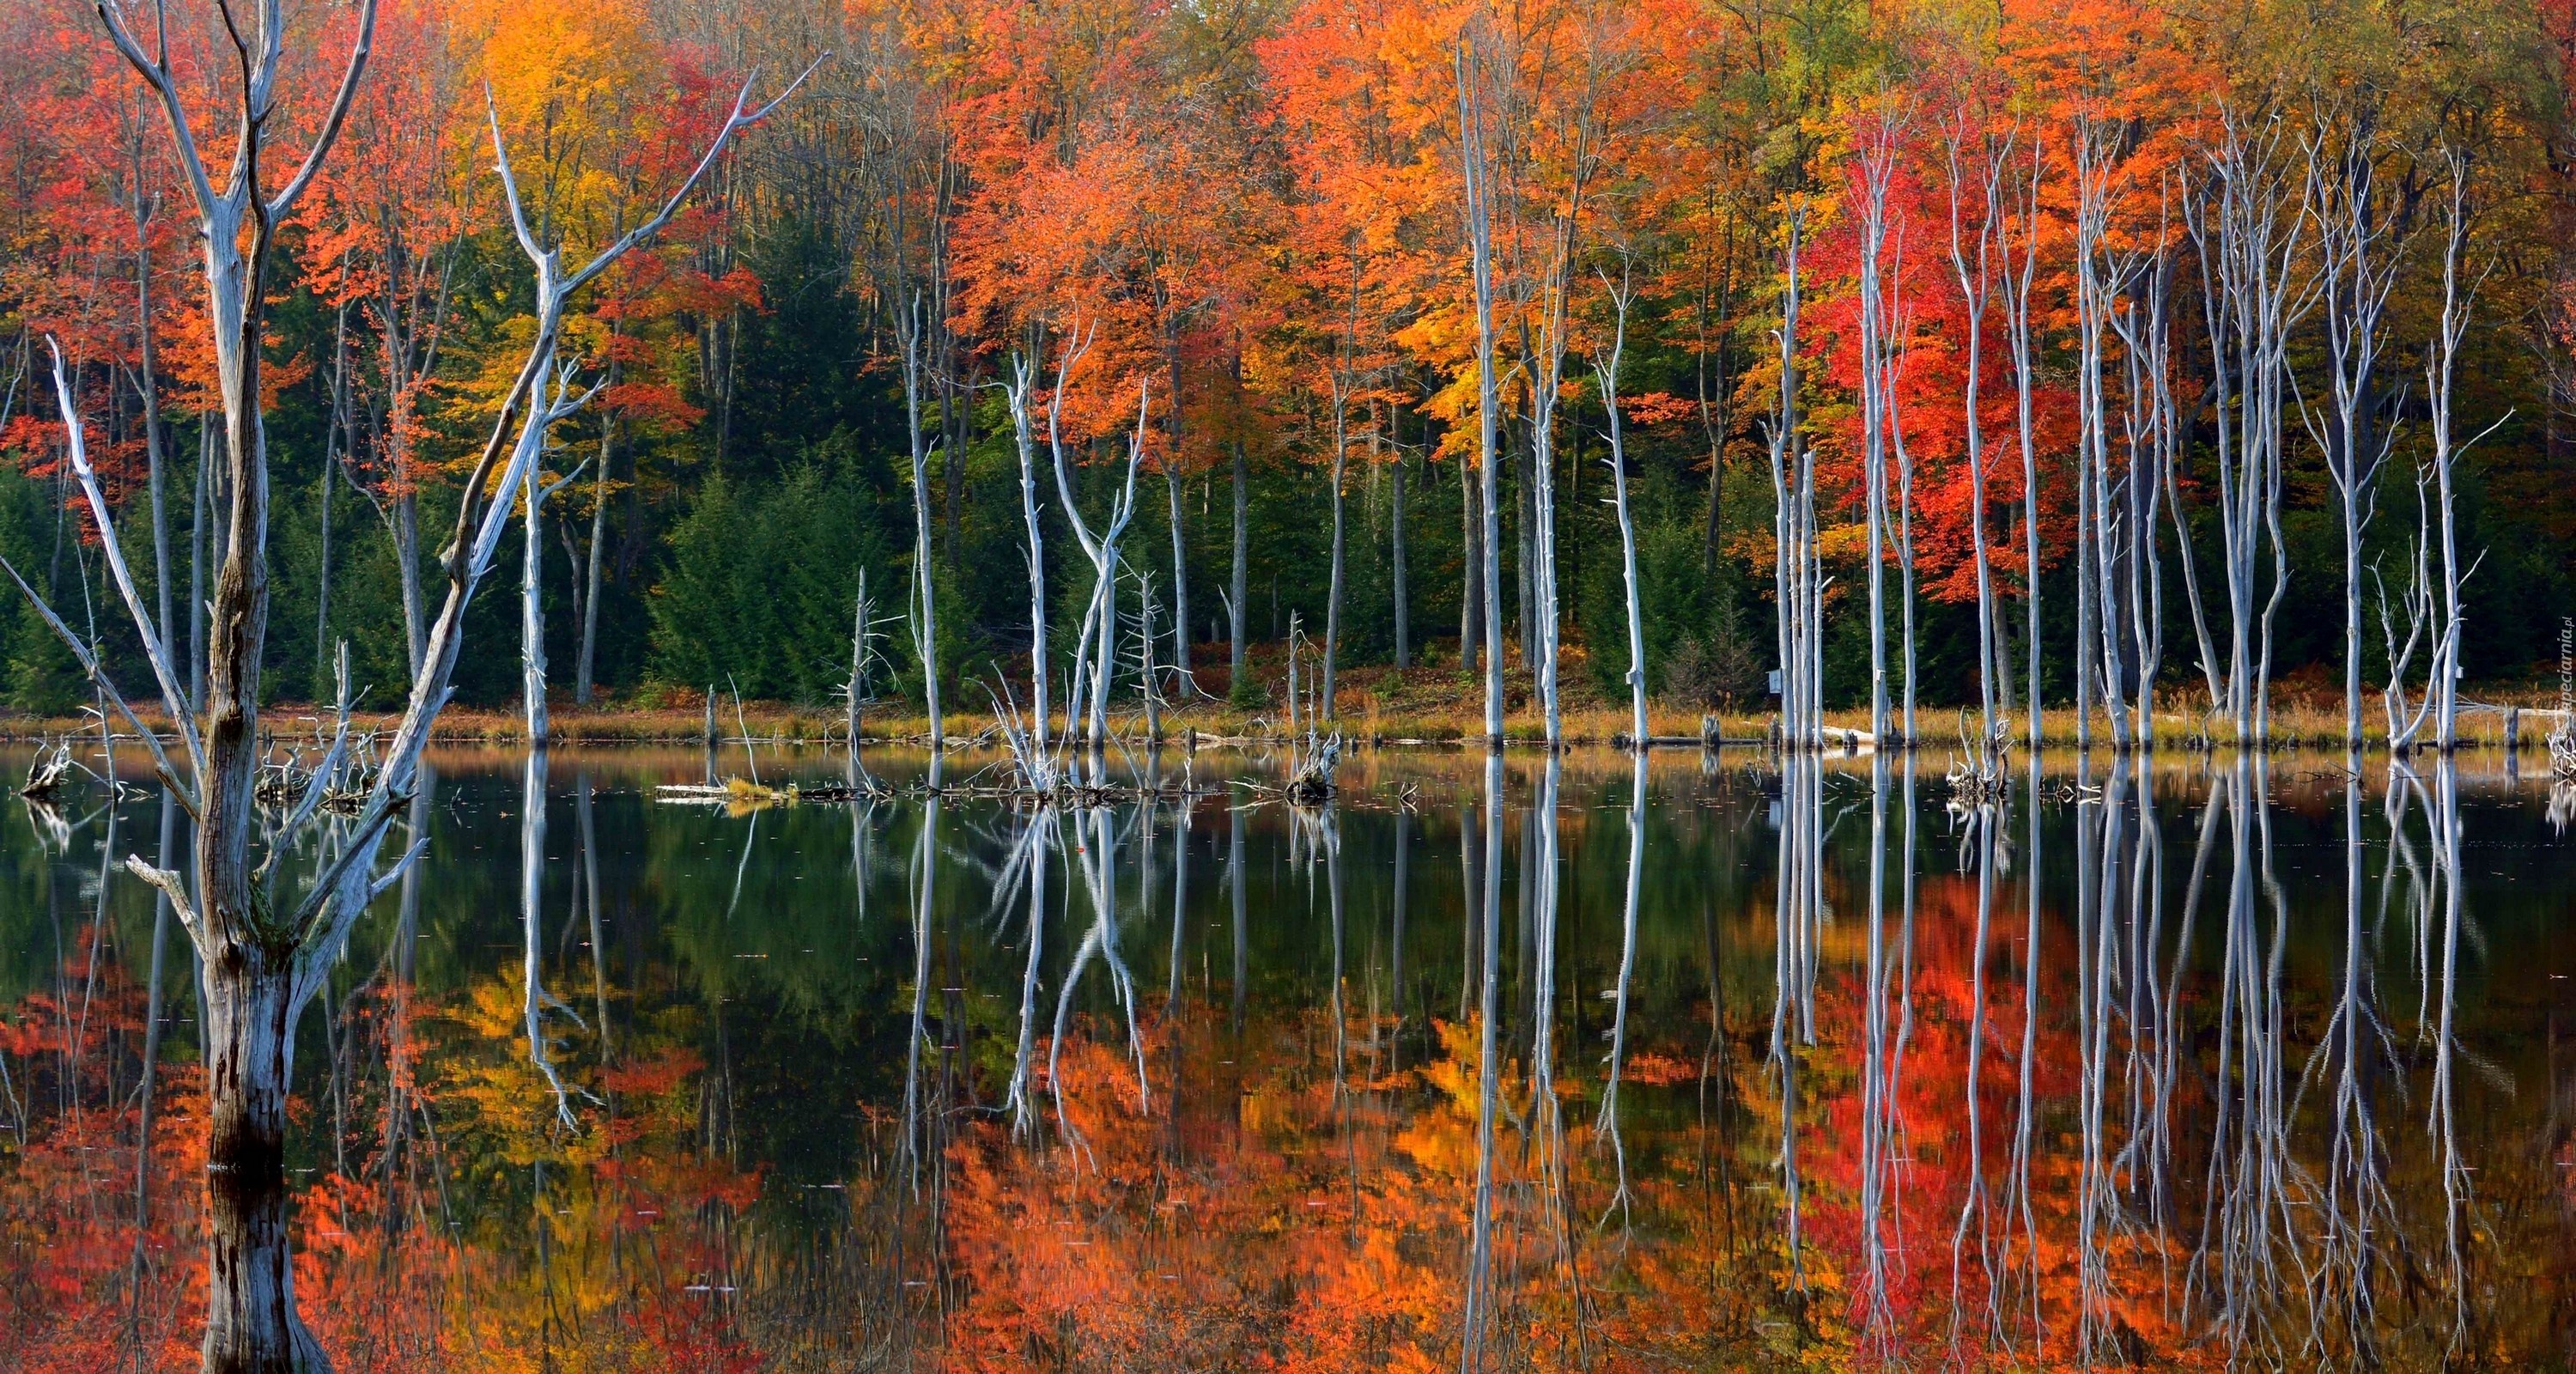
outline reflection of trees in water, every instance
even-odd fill
[[[1868,927],[1844,945],[1811,888],[1810,834],[1829,828],[1832,804],[1802,805],[1809,784],[1794,768],[1783,778],[1770,1071],[1762,1091],[1778,1115],[1773,1202],[1785,1297],[1822,1277],[1840,1293],[1832,1308],[1783,1306],[1802,1337],[1889,1363],[2140,1359],[2390,1363],[2455,1353],[2472,1306],[2476,1228],[2454,1120],[2459,924],[2456,883],[2421,873],[2424,831],[2436,864],[2456,862],[2457,822],[2426,801],[2391,801],[2385,837],[2364,825],[2362,790],[2335,793],[2342,920],[2302,925],[2276,857],[2273,785],[2259,759],[2214,766],[2178,914],[2167,906],[2165,837],[2144,762],[2125,759],[2053,799],[2034,772],[2029,797],[1955,808],[1958,877],[1919,871],[1872,797]],[[2421,1049],[2405,1053],[2389,1025],[2382,967],[2417,969]],[[2384,838],[2392,853],[2379,887],[2415,913],[2400,931],[2373,928],[2365,847]],[[2004,884],[2021,882],[2028,928],[2015,940],[1997,932]],[[2060,936],[2043,906],[2071,914],[2073,959],[2042,958]],[[1920,887],[1928,925],[1887,918]],[[2028,800],[2029,824],[2016,853],[2008,807]],[[2419,1136],[2395,1128],[2410,1107],[2431,1126]],[[2047,830],[2072,834],[2071,854],[2042,845]]]
[[[2146,770],[2122,760],[2076,803],[2043,786],[1954,815],[1953,846],[1911,842],[1924,822],[1892,759],[1853,779],[1798,759],[1780,782],[1770,1006],[1729,992],[1763,980],[1726,956],[1712,905],[1685,957],[1707,966],[1707,1028],[1676,1019],[1672,893],[1709,903],[1693,850],[1667,848],[1641,766],[1609,805],[1560,800],[1561,768],[1536,766],[1517,826],[1499,762],[1455,819],[1234,813],[1212,847],[1226,881],[1197,914],[1229,951],[1187,949],[1193,826],[1186,806],[956,816],[916,801],[853,811],[847,921],[881,925],[875,1075],[858,1078],[841,1174],[779,1173],[759,1080],[778,1071],[768,968],[701,951],[679,995],[607,957],[637,913],[602,906],[619,804],[574,781],[575,861],[519,889],[517,947],[458,990],[422,998],[411,985],[424,914],[410,882],[386,948],[330,987],[304,1129],[320,1165],[298,1203],[317,1331],[346,1367],[407,1367],[494,1350],[750,1355],[827,1368],[922,1357],[952,1363],[1175,1364],[1192,1348],[1333,1365],[1425,1352],[1469,1370],[1558,1361],[1620,1367],[1646,1348],[1722,1362],[1837,1350],[1892,1363],[2183,1360],[2412,1363],[2511,1340],[2473,1286],[2500,1223],[2478,1201],[2526,1180],[2471,1171],[2458,1142],[2456,1067],[2496,1076],[2464,1046],[2457,774],[2391,769],[2383,796],[2334,795],[2341,883],[2309,883],[2274,861],[2276,805],[2260,762],[2214,764],[2194,837],[2159,820]],[[198,1208],[184,1178],[188,1065],[157,1066],[164,1151],[137,1170],[138,1067],[154,1056],[150,986],[128,983],[153,922],[94,902],[95,815],[58,845],[60,950],[42,1000],[8,1017],[11,1215],[92,1218],[91,1326],[131,1342],[173,1331]],[[1460,1017],[1408,1016],[1405,927],[1458,917],[1463,937],[1417,977],[1461,959]],[[1299,862],[1307,914],[1251,908],[1247,835],[1270,815]],[[1247,1000],[1256,913],[1262,938],[1310,931],[1318,983],[1281,1002]],[[707,840],[706,921],[772,905],[735,856],[737,820]],[[1425,886],[1421,909],[1364,876],[1391,856],[1457,842],[1464,883]],[[541,771],[514,779],[523,861],[545,853]],[[1717,812],[1715,845],[1758,842],[1758,813]],[[1167,975],[1160,1016],[1137,1010],[1134,981]],[[2307,919],[2325,889],[2343,898],[2337,921]],[[1506,896],[1522,911],[1522,944],[1503,940]],[[590,983],[579,1017],[548,992]],[[1391,995],[1376,953],[1393,923]]]

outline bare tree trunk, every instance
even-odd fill
[[[317,576],[316,651],[313,680],[316,699],[328,672],[329,646],[331,549],[333,490],[332,470],[337,461],[336,455],[327,451],[322,465],[319,505],[319,542]]]
[[[207,416],[199,415],[200,451],[194,482],[190,531],[187,653],[189,678],[186,703],[191,714],[203,709],[205,690],[206,641],[204,633],[205,574],[208,546],[207,518],[212,478],[215,428]]]
[[[1394,666],[1400,672],[1411,666],[1406,538],[1406,458],[1399,448],[1394,459],[1392,477],[1391,540],[1392,611],[1394,644]]]
[[[1552,275],[1550,322],[1541,336],[1540,401],[1533,406],[1532,445],[1533,579],[1537,686],[1547,742],[1552,750],[1563,748],[1564,734],[1560,689],[1562,624],[1554,472],[1554,425],[1567,342],[1566,313],[1573,254],[1573,224],[1569,215],[1562,223],[1558,264]]]
[[[1884,591],[1887,535],[1887,483],[1890,326],[1893,322],[1883,260],[1888,230],[1887,195],[1895,164],[1897,130],[1893,116],[1882,114],[1876,127],[1863,131],[1857,153],[1860,233],[1859,304],[1864,511],[1867,540],[1867,581],[1871,675],[1871,729],[1874,741],[1887,741],[1890,719]],[[1974,322],[1970,324],[1971,378],[1974,374]],[[1973,456],[1974,418],[1969,420]]]
[[[2036,369],[2034,359],[2031,301],[2036,267],[2042,156],[2035,140],[2026,172],[2016,176],[2012,186],[2010,215],[1997,220],[1997,244],[2006,296],[2023,488],[2022,520],[2025,563],[2023,581],[2027,667],[2028,744],[2035,760],[2044,732],[2041,614],[2041,571],[2035,419]],[[2019,227],[2021,258],[2017,269],[2012,259],[2015,224]]]
[[[1477,489],[1471,477],[1471,465],[1462,460],[1455,464],[1461,496],[1462,532],[1462,575],[1460,633],[1460,671],[1471,678],[1480,671],[1480,639],[1484,622],[1482,595],[1485,584],[1484,555]]]
[[[2456,805],[2447,757],[2457,746],[2458,684],[2462,674],[2461,638],[2464,622],[2459,589],[2469,572],[2461,566],[2455,519],[2453,468],[2467,444],[2454,444],[2453,411],[2456,362],[2472,315],[2478,280],[2461,281],[2471,215],[2469,192],[2470,163],[2459,151],[2447,147],[2442,151],[2449,175],[2443,266],[2443,302],[2435,347],[2428,351],[2427,379],[2434,434],[2433,467],[2438,496],[2444,624],[2434,664],[2434,688],[2438,746],[2444,756],[2445,804]],[[2559,731],[2576,734],[2576,722],[2561,718]],[[2459,896],[2454,888],[2450,897],[2455,906]]]
[[[416,680],[421,671],[426,648],[426,631],[422,589],[419,571],[420,558],[417,497],[407,483],[393,502],[394,541],[405,627],[405,642],[412,677]]]
[[[905,308],[903,338],[905,388],[916,535],[913,608],[917,614],[915,630],[916,649],[922,667],[930,746],[934,754],[944,749],[944,718],[941,706],[936,603],[936,578],[928,472],[928,437],[923,428],[921,344],[924,325],[922,300],[917,293]]]
[[[519,445],[527,456],[521,468],[520,499],[522,505],[524,538],[521,595],[523,650],[523,699],[527,736],[531,747],[542,748],[551,736],[547,699],[547,667],[542,596],[543,543],[541,533],[541,510],[547,490],[537,466],[542,460],[544,432],[535,419],[549,408],[542,398],[534,409]]]
[[[1985,446],[1981,412],[1984,321],[1991,296],[1993,248],[2003,220],[2003,177],[2009,164],[2014,137],[1981,139],[1982,164],[1976,169],[1982,191],[1973,252],[1964,245],[1961,232],[1962,192],[1969,170],[1963,158],[1963,131],[1954,131],[1949,140],[1949,220],[1952,263],[1966,309],[1966,370],[1962,384],[1966,458],[1970,475],[1972,554],[1975,563],[1978,615],[1978,681],[1981,711],[1980,750],[1993,750],[1997,741],[1997,682],[2000,660],[1994,634],[1996,612],[1991,560],[1988,548]]]
[[[158,395],[156,330],[151,296],[149,222],[148,218],[137,220],[138,249],[136,287],[140,374],[138,387],[143,412],[154,561],[157,628],[165,644],[170,642],[173,627],[172,600],[172,568],[165,497],[166,482],[165,429]],[[172,859],[165,854],[162,861],[166,864]]]
[[[1625,470],[1623,418],[1621,414],[1618,381],[1630,301],[1625,275],[1613,294],[1614,332],[1609,358],[1595,367],[1607,423],[1613,486],[1613,504],[1620,535],[1630,663],[1626,678],[1631,698],[1631,747],[1641,754],[1636,770],[1636,799],[1632,814],[1632,834],[1641,846],[1644,779],[1642,756],[1650,745],[1644,654],[1643,622],[1635,524]],[[1629,921],[1633,943],[1635,865],[1632,861]],[[1626,961],[1623,956],[1622,995],[1624,999]],[[1605,1118],[1614,1112],[1605,1099]]]
[[[1232,559],[1230,573],[1230,596],[1226,599],[1229,627],[1229,693],[1240,697],[1240,689],[1246,680],[1248,593],[1248,522],[1249,482],[1248,459],[1244,444],[1238,439],[1232,444]]]
[[[1907,766],[1910,774],[1912,763],[1910,752],[1920,739],[1917,722],[1918,655],[1916,554],[1912,525],[1912,495],[1914,467],[1904,435],[1894,387],[1889,392],[1889,429],[1897,462],[1898,484],[1897,502],[1901,613],[1901,637],[1904,686],[1902,705],[1903,730],[1899,745],[1909,751]],[[1901,359],[1895,371],[1902,374]]]
[[[1346,514],[1350,403],[1357,381],[1354,359],[1360,325],[1362,266],[1355,244],[1351,256],[1350,302],[1338,363],[1331,379],[1331,420],[1333,433],[1332,490],[1332,529],[1326,631],[1322,667],[1320,718],[1327,723],[1338,722],[1338,657],[1347,550]]]
[[[2362,557],[2367,528],[2375,502],[2375,480],[2393,444],[2394,431],[2375,426],[2376,375],[2385,340],[2385,308],[2398,275],[2399,255],[2385,251],[2388,228],[2375,211],[2374,171],[2379,142],[2370,128],[2376,112],[2361,112],[2343,131],[2330,130],[2323,115],[2307,146],[2307,195],[2316,223],[2325,362],[2331,383],[2326,414],[2318,415],[2301,392],[2296,399],[2306,428],[2324,455],[2336,498],[2344,565],[2345,744],[2348,751],[2360,748],[2362,732]]]
[[[1168,520],[1172,550],[1174,653],[1173,667],[1184,698],[1200,696],[1192,669],[1186,531],[1183,515],[1181,462],[1183,435],[1183,401],[1180,354],[1176,325],[1167,338],[1168,447],[1162,463],[1167,496]]]
[[[1135,477],[1140,463],[1150,417],[1148,384],[1140,380],[1137,424],[1129,444],[1125,476],[1104,526],[1096,533],[1083,516],[1073,494],[1066,444],[1061,429],[1062,410],[1072,370],[1091,340],[1088,333],[1060,356],[1055,387],[1047,412],[1048,438],[1059,499],[1077,540],[1095,567],[1094,587],[1076,657],[1077,666],[1085,661],[1084,649],[1097,643],[1088,684],[1077,671],[1076,685],[1068,700],[1068,732],[1073,731],[1079,703],[1089,706],[1087,751],[1096,770],[1107,735],[1106,705],[1115,653],[1118,542],[1133,515]]]
[[[1005,392],[1013,421],[1020,476],[1021,501],[1027,541],[1026,558],[1030,589],[1032,725],[1036,753],[1042,758],[1047,754],[1050,730],[1049,691],[1049,659],[1043,542],[1038,510],[1031,407],[1036,361],[1015,353],[1011,361],[1012,375]]]
[[[1478,413],[1481,490],[1483,637],[1488,649],[1484,719],[1488,750],[1499,751],[1503,744],[1505,694],[1499,585],[1497,580],[1499,481],[1497,431],[1500,415],[1499,381],[1496,370],[1490,192],[1482,82],[1471,38],[1460,45],[1457,67],[1462,117],[1461,151],[1477,323]]]
[[[1331,472],[1332,494],[1332,530],[1326,630],[1322,668],[1320,716],[1327,723],[1337,722],[1337,674],[1339,635],[1345,583],[1346,540],[1346,513],[1347,403],[1343,385],[1337,378],[1334,405],[1334,454]]]
[[[1789,210],[1782,323],[1778,336],[1781,379],[1769,444],[1775,502],[1775,578],[1781,682],[1781,712],[1786,741],[1793,751],[1820,747],[1821,661],[1821,590],[1815,584],[1813,457],[1799,439],[1797,332],[1802,282],[1800,268],[1805,212],[1803,201]]]
[[[347,367],[346,328],[347,307],[343,305],[337,315],[330,387],[330,411],[326,421],[325,449],[321,460],[317,586],[316,653],[312,680],[314,700],[318,701],[322,685],[328,678],[333,511],[333,470],[341,460],[344,445],[353,439]]]
[[[586,707],[593,703],[600,598],[603,582],[603,552],[607,523],[608,486],[616,441],[617,417],[613,411],[603,411],[598,466],[593,476],[593,504],[589,542],[584,558],[580,646],[576,669],[575,704]],[[621,366],[612,359],[609,370],[613,385]]]

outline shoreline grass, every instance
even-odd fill
[[[1408,668],[1366,666],[1342,673],[1337,694],[1339,728],[1358,743],[1474,745],[1484,741],[1483,683],[1448,666]],[[701,744],[707,736],[705,695],[695,690],[647,688],[592,707],[550,702],[552,742],[560,745]],[[844,744],[847,716],[842,707],[745,700],[738,725],[733,702],[720,698],[714,720],[719,740],[787,744]],[[1162,706],[1165,742],[1180,745],[1194,732],[1203,746],[1284,739],[1288,724],[1283,710],[1237,706],[1218,694]],[[2544,750],[2556,719],[2540,683],[2501,691],[2461,715],[2461,749],[2501,749],[2511,708],[2523,711],[2515,742],[2520,751]],[[1714,710],[1654,701],[1647,716],[1651,737],[1696,744],[1711,717],[1729,748],[1767,743],[1776,718],[1763,701]],[[1624,741],[1632,722],[1626,702],[1606,696],[1579,660],[1568,664],[1560,694],[1565,741],[1571,747],[1607,747]],[[2266,753],[2343,752],[2343,703],[2290,689],[2275,698]],[[2165,692],[2153,719],[2156,750],[2238,749],[2225,721],[2203,714],[2184,692]],[[440,744],[523,742],[528,735],[517,707],[448,707],[432,736]],[[929,720],[916,708],[892,702],[862,707],[863,743],[926,743]],[[1947,704],[1917,710],[1917,751],[1962,750],[1975,731],[1974,710]],[[1538,746],[1546,737],[1529,676],[1515,667],[1510,675],[1504,736],[1507,748]],[[97,734],[96,717],[0,713],[0,742]],[[263,734],[287,741],[328,734],[329,708],[281,701],[263,708]],[[1131,690],[1120,695],[1112,712],[1112,731],[1132,747],[1146,737],[1142,706]],[[2072,706],[2051,705],[2043,722],[2042,748],[2070,748],[2076,744]],[[950,712],[944,717],[951,746],[992,730],[990,713]],[[2375,697],[2364,709],[2364,752],[2387,752],[2386,712]],[[1860,707],[1826,711],[1826,726],[1866,732],[1870,713]],[[399,711],[355,713],[357,728],[391,731]],[[2095,711],[2093,749],[2110,751],[2109,717]],[[2026,716],[2012,713],[2010,737],[2016,751],[2028,747]],[[169,734],[165,715],[138,706],[137,714],[156,734]],[[1222,678],[1222,664],[1200,676]]]

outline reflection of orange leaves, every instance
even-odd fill
[[[1655,1086],[1665,1086],[1699,1081],[1702,1071],[1698,1064],[1685,1061],[1673,1055],[1652,1051],[1639,1051],[1629,1055],[1622,1070],[1622,1078],[1631,1083]]]
[[[703,1067],[703,1058],[692,1049],[675,1045],[648,1058],[612,1065],[602,1069],[599,1076],[603,1086],[611,1091],[632,1096],[657,1096],[668,1093]]]

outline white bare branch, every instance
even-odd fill
[[[6,558],[0,556],[0,566],[56,635],[72,652],[84,670],[143,743],[154,760],[156,773],[192,816],[201,815],[193,789],[178,775],[155,736],[137,717],[119,690],[113,685],[88,644],[70,629]]]
[[[357,32],[343,75],[322,125],[308,149],[304,159],[285,187],[267,203],[267,216],[272,221],[285,219],[312,180],[340,136],[370,54],[379,0],[362,0]]]
[[[776,97],[747,114],[745,110],[758,77],[756,68],[745,82],[726,121],[715,136],[701,160],[653,218],[640,225],[602,251],[590,263],[565,280],[562,290],[568,295],[599,275],[626,253],[655,236],[675,216],[681,205],[714,165],[735,134],[761,122],[800,87],[832,54],[828,51],[819,56]]]
[[[206,764],[203,747],[166,646],[160,640],[157,625],[137,590],[126,563],[100,483],[87,455],[84,427],[80,422],[58,345],[48,336],[53,358],[56,393],[66,428],[68,454],[100,534],[103,554],[135,626],[161,691],[164,706],[187,749],[191,767],[201,777]]]

